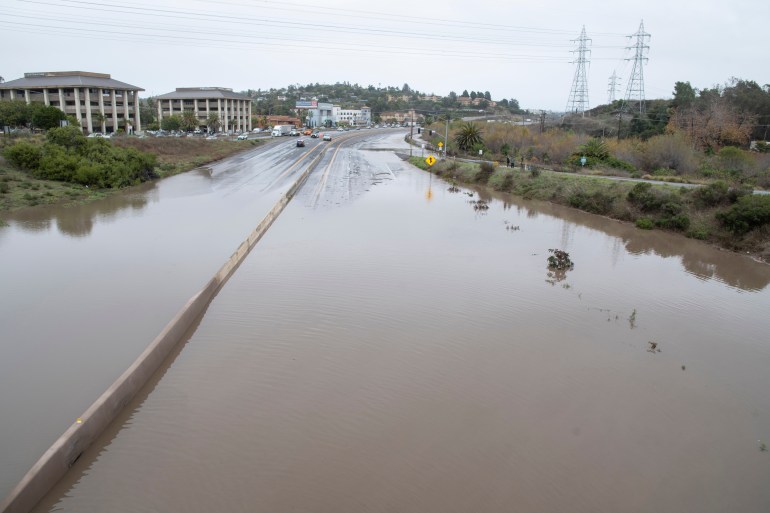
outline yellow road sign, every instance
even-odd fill
[[[443,142],[439,142],[438,145],[439,147],[443,147]]]
[[[430,166],[434,165],[436,161],[436,159],[431,155],[425,159],[425,162]]]

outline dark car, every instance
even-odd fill
[[[296,146],[299,147],[303,147],[305,146],[305,142],[304,139],[298,139],[296,142]]]

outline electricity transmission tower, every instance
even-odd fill
[[[633,99],[638,99],[639,103],[639,110],[640,116],[644,111],[644,106],[645,94],[644,89],[643,66],[648,59],[644,56],[649,47],[646,43],[647,39],[652,36],[644,31],[643,19],[636,34],[626,36],[629,38],[636,38],[635,44],[626,48],[635,50],[635,54],[633,58],[628,58],[625,60],[633,60],[633,65],[630,79],[627,86],[626,97],[626,103]]]
[[[608,104],[612,104],[616,98],[616,92],[619,85],[620,78],[616,75],[616,73],[614,69],[612,74],[609,79],[608,92]]]
[[[567,105],[566,111],[573,113],[581,112],[583,115],[589,107],[586,65],[587,59],[585,55],[591,53],[587,46],[587,42],[592,40],[586,37],[585,27],[583,25],[579,38],[571,41],[579,42],[577,50],[572,50],[573,53],[577,53],[577,59],[572,62],[577,65],[576,68],[572,86]]]

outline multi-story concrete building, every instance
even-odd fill
[[[306,110],[306,125],[310,127],[322,127],[336,124],[334,113],[334,106],[330,103],[318,102],[314,100],[302,100],[296,102],[295,107],[296,111]]]
[[[252,105],[251,98],[245,94],[235,92],[231,89],[218,87],[201,87],[197,88],[178,88],[173,92],[164,94],[156,97],[159,123],[164,116],[181,115],[186,111],[194,112],[201,128],[206,127],[211,114],[216,114],[220,123],[219,131],[250,131],[252,127],[251,113]]]
[[[400,124],[405,123],[412,123],[424,121],[424,115],[417,113],[413,110],[409,110],[407,111],[385,111],[380,114],[380,119],[384,122],[396,122]]]
[[[368,107],[363,107],[360,109],[343,109],[340,107],[335,105],[333,109],[333,115],[334,119],[337,124],[345,124],[353,126],[367,126],[371,124],[371,109]]]
[[[28,103],[41,102],[48,106],[55,106],[78,121],[80,127],[90,133],[97,131],[106,132],[113,132],[122,127],[128,132],[141,131],[141,125],[138,92],[145,89],[112,79],[109,74],[75,71],[53,72],[25,73],[25,77],[0,84],[0,100],[23,100]]]

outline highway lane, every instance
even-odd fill
[[[9,215],[9,226],[0,228],[0,281],[4,286],[0,301],[0,496],[4,496],[69,425],[119,376],[195,292],[212,276],[296,178],[326,146],[308,138],[308,147],[296,148],[296,139],[285,137],[200,169],[144,185],[87,205],[41,208]]]

